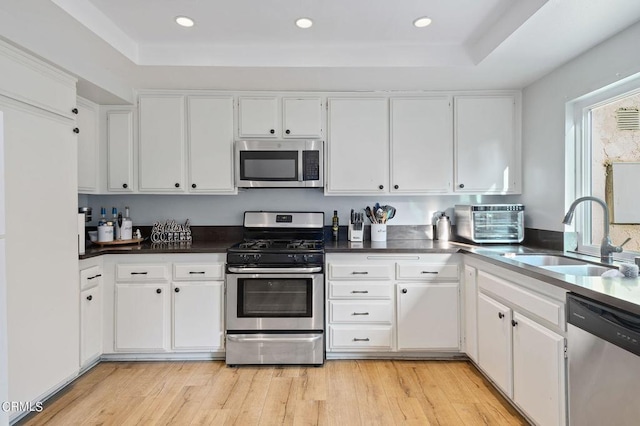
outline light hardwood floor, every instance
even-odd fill
[[[108,362],[99,364],[46,403],[42,412],[24,419],[19,425],[231,425],[426,425],[527,425],[526,421],[501,397],[470,363],[462,361],[336,360],[330,360],[322,367],[246,367],[228,368],[222,361],[192,362]]]

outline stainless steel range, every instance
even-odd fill
[[[226,363],[230,365],[251,364],[306,364],[321,365],[324,361],[324,249],[323,238],[324,212],[259,212],[249,211],[244,213],[244,241],[228,249],[227,254],[226,325]]]

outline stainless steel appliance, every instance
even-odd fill
[[[322,365],[324,361],[324,249],[323,238],[324,212],[249,212],[244,213],[244,241],[228,249],[227,254],[226,309],[226,363],[230,365],[251,364],[305,364]]]
[[[523,241],[524,237],[524,206],[521,204],[476,204],[474,205],[455,205],[456,233],[458,236],[470,241],[477,243],[519,243]]]
[[[249,188],[260,187],[285,187],[320,188],[324,186],[323,171],[324,146],[323,141],[315,140],[244,140],[235,142],[236,180],[236,186]]]
[[[640,317],[632,314],[570,293],[567,297],[568,324],[569,414],[569,424],[577,426],[604,425],[629,426],[638,424],[640,420],[640,404],[638,404],[640,392]]]

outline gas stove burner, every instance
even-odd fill
[[[264,240],[260,239],[262,240],[248,240],[243,242],[238,245],[238,248],[243,249],[252,249],[250,250],[259,249],[266,249],[270,248],[273,242],[270,240]]]
[[[313,250],[321,248],[322,244],[320,241],[308,240],[292,240],[287,243],[286,248],[288,249],[309,250]]]

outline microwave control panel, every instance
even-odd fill
[[[303,181],[316,181],[320,179],[320,152],[317,150],[304,150],[303,153]]]

